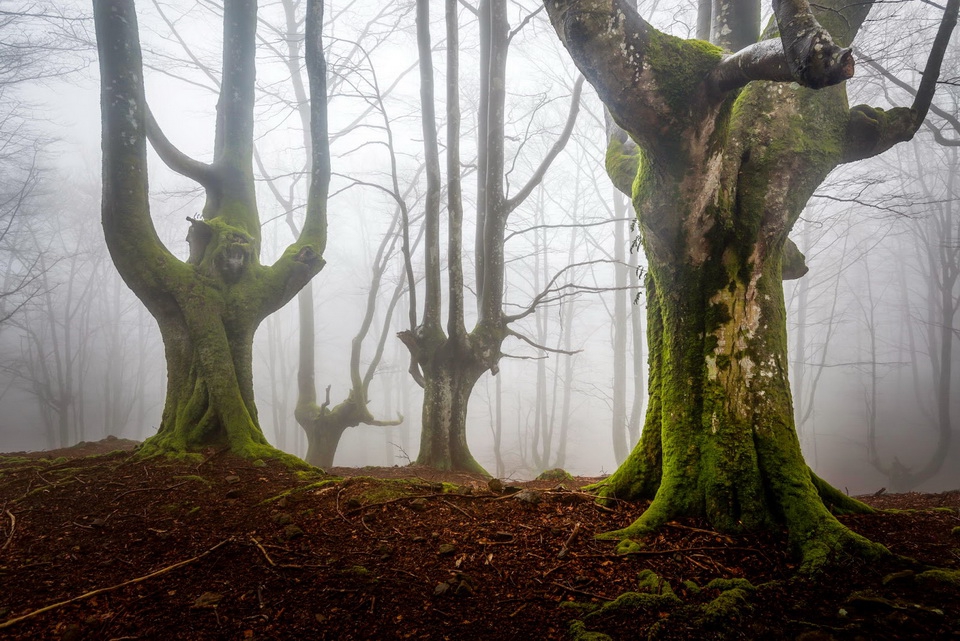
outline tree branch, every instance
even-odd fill
[[[131,288],[143,300],[165,300],[151,305],[151,312],[156,313],[160,305],[168,303],[164,271],[187,268],[161,242],[150,216],[147,177],[146,138],[146,103],[144,95],[142,62],[136,13],[132,0],[118,1],[98,0],[93,4],[100,66],[103,169],[102,222],[105,239],[118,270]],[[158,255],[157,260],[145,260],[145,256]]]
[[[323,48],[322,32],[324,9],[322,0],[307,0],[305,34],[305,54],[310,96],[311,181],[308,189],[305,219],[297,240],[287,248],[282,257],[270,268],[271,294],[265,302],[264,313],[271,313],[289,301],[325,264],[322,254],[325,249],[327,237],[327,205],[331,172],[327,107],[327,66]]]
[[[565,350],[558,348],[553,348],[541,345],[536,343],[531,339],[524,335],[512,329],[508,328],[506,330],[506,334],[522,341],[541,351],[566,355],[574,355],[583,351],[584,350]]]
[[[911,108],[899,107],[889,110],[878,109],[867,105],[858,105],[851,108],[846,135],[846,139],[841,162],[850,162],[867,158],[880,154],[897,144],[912,139],[931,109],[939,115],[938,109],[932,106],[932,101],[947,46],[956,25],[960,0],[949,0],[921,78],[920,85],[914,92],[875,63],[870,64],[896,84],[911,91],[915,97]]]
[[[570,107],[564,129],[526,184],[518,192],[514,197],[507,199],[505,204],[507,212],[511,212],[519,206],[541,182],[547,170],[568,142],[575,124],[580,107],[580,99],[585,78],[581,74],[574,83]]]
[[[815,18],[807,0],[773,0],[773,7],[787,64],[791,71],[793,80],[806,87],[817,89],[837,84],[853,77],[855,64],[851,49],[838,46],[830,35]]]
[[[876,70],[883,76],[895,85],[913,95],[916,101],[918,93],[917,89],[897,77],[877,61],[870,59],[865,59],[865,63]],[[932,103],[932,100],[929,105],[929,111],[931,111],[939,117],[945,120],[960,134],[960,118],[943,109]],[[952,139],[948,139],[942,135],[940,130],[929,122],[925,120],[925,123],[932,131],[937,142],[946,146],[956,146],[960,145],[960,140]]]
[[[724,58],[711,73],[710,82],[715,91],[725,92],[737,89],[755,80],[765,80],[779,82],[793,81],[794,77],[787,60],[782,41],[778,39],[762,40]]]
[[[568,270],[583,266],[599,264],[607,264],[616,262],[606,259],[599,259],[588,261],[580,262],[568,265],[557,272],[551,279],[544,289],[538,294],[534,298],[530,305],[518,314],[504,316],[504,325],[508,324],[524,318],[534,312],[537,306],[541,304],[547,297],[551,293],[556,291],[554,286],[557,280]]]
[[[148,106],[146,106],[146,133],[151,145],[165,165],[173,171],[193,180],[208,189],[216,185],[217,177],[213,166],[194,159],[182,152],[166,137]]]
[[[537,15],[545,8],[542,5],[526,16],[517,27],[510,31],[507,38],[508,43],[512,41],[513,37],[520,33],[525,26]]]

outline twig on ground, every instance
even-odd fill
[[[663,525],[670,527],[692,531],[707,534],[713,536],[724,536],[718,532],[689,526],[674,522],[668,522]]]
[[[196,562],[234,539],[228,538],[196,556],[176,563],[146,575],[129,580],[113,586],[97,589],[67,600],[52,604],[30,612],[24,615],[0,622],[0,629],[5,629],[25,620],[46,612],[111,591],[133,584],[139,583],[161,575],[183,566]]]
[[[0,546],[0,551],[5,550],[10,544],[13,538],[14,533],[16,525],[16,518],[14,514],[10,511],[6,509],[6,513],[9,517],[11,521],[11,527],[10,532],[5,542],[1,548]]]
[[[211,454],[199,463],[195,468],[197,471],[203,465],[217,456],[229,450],[229,446],[228,446],[216,451]]]
[[[569,592],[602,600],[607,601],[611,601],[612,599],[603,595],[598,594],[585,591],[574,588],[561,583],[555,582],[551,582],[551,584],[561,588]]]
[[[475,521],[475,517],[462,508],[444,498],[441,498],[441,501],[451,507],[457,510],[469,518],[474,519]]]
[[[340,497],[343,492],[345,488],[341,487],[338,492],[336,497],[335,506],[336,511],[338,514],[345,522],[350,523],[340,508]]]
[[[567,538],[558,554],[557,559],[563,559],[568,553],[571,545],[577,536],[581,527],[581,523],[577,522],[568,538]]]
[[[126,491],[116,496],[110,503],[114,503],[124,496],[135,492],[152,491],[168,491],[184,485],[191,481],[187,480],[164,488],[137,488]]]
[[[251,541],[258,547],[267,561],[270,565],[275,567],[277,565],[272,559],[267,552],[263,546],[256,538],[250,537]]]

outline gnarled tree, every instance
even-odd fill
[[[326,204],[330,172],[327,136],[325,69],[321,38],[323,2],[309,0],[306,19],[306,56],[311,96],[312,168],[306,215],[299,237],[273,266],[260,265],[260,228],[253,174],[256,0],[232,0],[223,6],[223,58],[212,163],[192,159],[173,146],[150,115],[144,97],[143,73],[136,13],[133,0],[95,0],[94,7],[101,76],[103,168],[102,222],[108,248],[121,276],[157,320],[163,339],[168,372],[166,400],[158,433],[143,445],[144,452],[184,452],[209,446],[224,447],[247,457],[280,455],[266,441],[259,426],[252,382],[252,340],[259,322],[290,300],[323,266],[322,254],[326,243]],[[201,219],[190,220],[188,260],[179,260],[160,241],[150,215],[147,176],[146,146],[147,136],[163,161],[173,170],[196,181],[205,189],[206,200]]]
[[[854,62],[849,46],[872,5],[827,0],[814,10],[805,0],[773,0],[775,18],[759,40],[759,3],[755,0],[719,0],[712,5],[713,44],[667,36],[642,19],[626,0],[545,0],[553,26],[580,69],[596,89],[613,117],[606,162],[613,184],[633,197],[648,263],[647,292],[650,363],[649,409],[640,443],[600,491],[606,496],[653,499],[649,507],[631,526],[607,536],[626,539],[649,532],[677,514],[702,515],[723,531],[785,523],[809,570],[843,547],[874,555],[882,550],[841,526],[830,511],[867,510],[815,476],[803,460],[795,429],[787,372],[787,348],[782,279],[801,277],[806,270],[802,255],[786,237],[810,196],[835,166],[878,154],[912,137],[924,120],[957,12],[958,0],[950,0],[913,106],[886,111],[863,105],[848,107],[844,81],[853,76]]]

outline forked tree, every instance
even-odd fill
[[[504,311],[505,258],[504,241],[507,219],[532,193],[569,139],[578,113],[582,79],[575,82],[565,126],[526,182],[511,195],[507,193],[505,137],[507,54],[511,39],[530,21],[527,17],[511,33],[505,0],[481,0],[476,11],[479,20],[481,80],[477,130],[477,221],[474,242],[477,322],[468,331],[464,301],[463,240],[463,206],[461,188],[458,2],[445,0],[446,52],[446,148],[448,233],[447,238],[447,317],[444,329],[441,266],[441,169],[434,96],[433,66],[429,0],[417,0],[417,29],[421,85],[421,121],[423,130],[427,184],[424,225],[425,262],[423,315],[417,321],[416,294],[409,243],[405,241],[404,251],[411,298],[409,328],[397,334],[411,354],[411,374],[424,391],[421,440],[417,463],[437,468],[486,473],[469,451],[466,435],[467,406],[475,384],[486,371],[498,373],[504,340],[511,336],[533,344],[531,340],[511,328],[510,324],[530,315],[545,298],[556,300],[558,293],[555,278],[527,309],[509,316]]]
[[[826,0],[814,9],[806,0],[773,0],[774,18],[761,36],[759,0],[717,0],[711,18],[714,43],[674,38],[655,29],[623,0],[545,0],[545,6],[558,35],[613,117],[606,162],[613,184],[633,197],[649,269],[646,285],[650,363],[649,407],[641,440],[626,461],[600,488],[601,495],[653,501],[633,525],[605,536],[623,539],[622,547],[677,515],[702,515],[716,528],[727,531],[785,523],[807,569],[816,568],[841,548],[874,555],[883,550],[841,526],[832,513],[869,510],[819,479],[804,462],[795,429],[789,383],[782,279],[800,277],[807,270],[801,254],[787,236],[808,199],[834,167],[881,153],[913,135],[923,122],[933,95],[943,54],[956,21],[958,0],[949,1],[912,107],[885,110],[864,105],[848,106],[844,81],[854,76],[854,58],[849,46],[873,5]]]
[[[208,446],[223,447],[246,457],[278,456],[282,454],[267,443],[259,426],[252,381],[252,347],[254,332],[262,320],[285,304],[322,268],[326,234],[326,205],[330,172],[327,133],[325,66],[321,38],[323,1],[308,0],[306,18],[306,56],[311,98],[311,178],[305,217],[299,237],[271,267],[260,263],[260,228],[253,169],[255,54],[257,15],[256,0],[232,0],[224,4],[222,68],[212,162],[203,162],[186,156],[165,137],[149,113],[144,96],[143,71],[136,13],[133,0],[95,0],[94,9],[101,78],[103,169],[102,223],[109,252],[121,276],[157,320],[163,340],[168,373],[165,404],[158,433],[143,444],[143,453],[195,451]],[[189,221],[189,258],[180,260],[160,241],[150,215],[146,154],[147,138],[169,168],[199,183],[207,197],[200,219]]]

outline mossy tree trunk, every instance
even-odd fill
[[[848,45],[870,10],[868,3],[849,7],[829,1],[817,16],[831,28],[828,34],[803,0],[774,2],[776,19],[757,45],[759,25],[747,20],[726,21],[733,15],[752,15],[743,1],[725,11],[721,3],[712,23],[718,46],[665,36],[641,19],[623,0],[549,1],[544,2],[559,36],[610,111],[616,126],[611,126],[606,168],[615,185],[633,198],[649,268],[647,290],[650,379],[648,415],[639,445],[601,489],[602,495],[653,500],[635,524],[607,536],[623,539],[647,533],[677,515],[703,515],[716,527],[726,531],[785,523],[808,568],[816,567],[843,546],[872,555],[882,550],[844,528],[830,512],[868,510],[818,479],[805,464],[796,434],[790,393],[782,280],[804,275],[803,257],[787,236],[810,196],[835,166],[881,152],[912,136],[922,121],[926,106],[882,112],[863,105],[848,109],[843,81],[853,75],[853,60]],[[945,21],[924,76],[928,106],[952,23]],[[947,15],[956,16],[956,0]]]
[[[165,347],[168,375],[166,400],[158,433],[144,443],[143,452],[188,452],[211,446],[226,447],[249,458],[280,453],[268,445],[260,429],[253,393],[252,340],[261,320],[287,303],[321,268],[326,236],[326,198],[330,176],[326,129],[325,71],[320,34],[323,14],[321,2],[309,2],[307,17],[307,62],[311,83],[313,136],[312,175],[307,212],[300,236],[273,266],[260,265],[260,228],[252,166],[257,2],[249,0],[225,3],[223,30],[223,65],[212,162],[204,163],[185,156],[165,137],[150,114],[144,98],[143,73],[135,8],[132,0],[94,1],[101,79],[103,159],[103,192],[102,221],[107,245],[120,274],[158,322]],[[159,240],[149,212],[146,151],[148,137],[163,161],[174,170],[200,183],[207,196],[201,219],[190,219],[188,260],[179,260]]]

